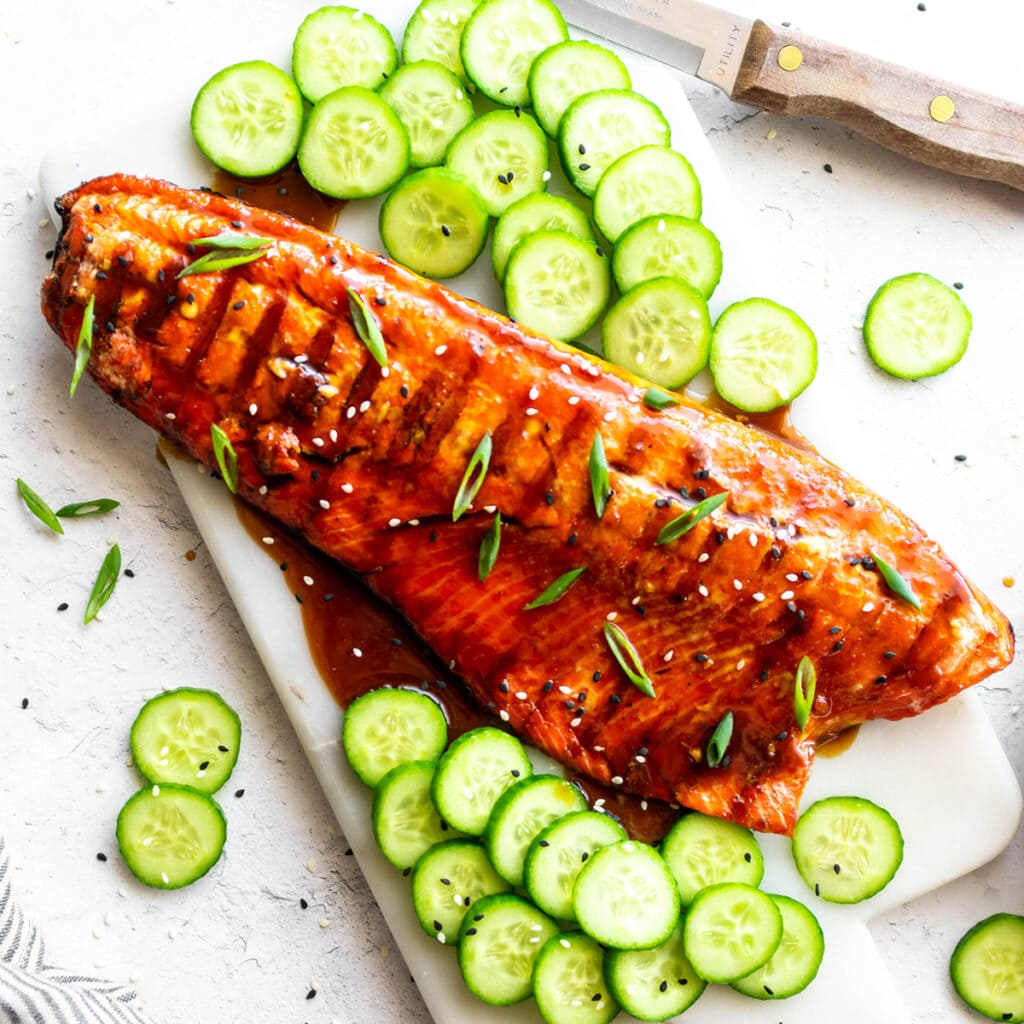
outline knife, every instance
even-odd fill
[[[723,89],[733,100],[777,114],[815,116],[835,121],[906,157],[955,174],[1000,182],[1024,191],[1024,107],[995,98],[757,19],[741,17],[696,0],[556,0],[569,23],[669,64]]]

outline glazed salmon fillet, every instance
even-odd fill
[[[347,241],[228,198],[144,178],[113,176],[86,183],[58,200],[64,226],[42,297],[44,316],[67,346],[75,350],[88,302],[94,299],[90,374],[115,400],[210,468],[216,467],[210,428],[223,429],[237,457],[237,492],[359,575],[405,618],[496,718],[574,771],[626,792],[673,802],[768,832],[790,833],[818,742],[867,719],[911,717],[1008,665],[1014,652],[1010,624],[912,520],[824,459],[689,401],[660,411],[643,404],[647,384],[596,358],[539,335]],[[253,261],[221,271],[177,275],[207,250],[195,240],[226,234],[258,236],[269,243]],[[805,656],[817,672],[811,716],[801,730],[794,709],[794,674]],[[354,325],[350,292],[360,297],[384,340],[386,367],[373,358]],[[723,502],[675,540],[656,543],[666,524],[716,494]],[[611,493],[598,516],[589,465],[597,434],[605,452]],[[479,550],[499,511],[502,523],[497,562],[481,581]],[[565,573],[584,570],[556,602],[529,610],[524,607]],[[883,565],[898,571],[919,609],[885,579]],[[457,519],[452,510],[464,480],[473,501]],[[487,436],[492,450],[486,470],[473,457]],[[609,622],[619,629],[619,658],[606,639]],[[643,692],[629,676],[649,680],[655,696]]]

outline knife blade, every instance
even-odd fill
[[[1024,191],[1024,107],[779,26],[733,14],[697,0],[556,0],[567,20],[575,26],[666,63],[723,89],[733,100],[777,114],[819,117],[834,121],[912,160],[960,175],[999,182]]]

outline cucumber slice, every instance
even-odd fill
[[[486,827],[491,813],[501,794],[518,780],[532,775],[532,766],[521,743],[516,737],[492,727],[483,727],[467,732],[453,742],[439,761],[431,789],[432,799],[439,812],[450,825],[470,835],[481,835]]]
[[[572,184],[584,195],[593,196],[602,174],[620,157],[640,147],[649,145],[669,147],[671,135],[670,126],[661,111],[649,100],[635,92],[622,89],[606,89],[587,93],[574,100],[566,110],[560,122],[557,136],[559,155],[566,174]]]
[[[863,326],[863,334],[869,355],[878,367],[890,374],[905,379],[918,379],[943,373],[958,362],[966,352],[972,327],[972,315],[955,291],[928,274],[912,273],[891,279],[877,290],[868,307]]]
[[[797,869],[804,880],[821,898],[834,903],[854,903],[862,901],[881,891],[895,875],[903,859],[903,837],[898,824],[889,812],[870,801],[859,797],[832,797],[816,802],[800,816],[793,834],[792,850]]]
[[[814,334],[805,322],[793,311],[766,298],[753,298],[732,304],[720,315],[712,334],[709,366],[716,390],[723,399],[745,412],[766,412],[790,402],[811,384],[817,370],[817,342]]]
[[[383,193],[402,177],[409,165],[409,138],[396,112],[376,93],[361,86],[348,86],[329,93],[318,102],[310,114],[296,155],[301,172],[312,187],[332,197],[344,199],[364,198]]]
[[[186,784],[204,793],[215,793],[230,776],[237,761],[241,737],[241,727],[238,715],[217,693],[209,690],[184,687],[163,693],[149,700],[140,711],[131,727],[130,742],[134,763],[149,782]]]
[[[468,125],[452,140],[444,160],[449,169],[466,177],[479,191],[489,215],[497,217],[516,201],[529,194],[543,191],[545,173],[548,167],[548,150],[546,138],[536,121],[526,113],[498,110],[483,115]]]
[[[608,312],[602,326],[602,348],[606,359],[662,387],[675,390],[685,385],[706,365],[710,349],[712,328],[706,300],[693,288],[679,279],[663,277],[641,283],[618,299]]]
[[[386,773],[378,784],[374,797],[372,816],[374,834],[380,849],[391,864],[403,871],[413,867],[420,857],[432,846],[446,840],[456,838],[456,834],[439,816],[430,799],[430,787],[435,769],[434,761],[409,761],[396,766]]]
[[[671,214],[698,220],[702,210],[701,186],[691,164],[682,154],[659,145],[647,145],[627,153],[610,165],[600,178],[593,196],[594,218],[600,230],[610,241],[615,242],[627,228],[649,216]]]
[[[1024,1020],[1024,916],[999,912],[981,921],[970,929],[957,943],[950,962],[951,979],[958,994],[972,1009],[992,1020],[1018,1024]]]
[[[507,262],[504,280],[504,294],[509,315],[536,330],[562,341],[573,341],[591,328],[601,316],[609,300],[611,287],[608,261],[599,247],[565,231],[548,230],[534,233],[522,240],[512,252]]]
[[[529,846],[538,833],[555,819],[574,811],[584,811],[587,807],[586,799],[578,788],[563,778],[554,775],[540,774],[521,780],[504,792],[495,805],[483,836],[484,844],[494,868],[506,881],[516,886],[523,886],[524,862]]]
[[[706,987],[706,982],[698,976],[685,955],[681,922],[676,925],[667,941],[650,950],[606,950],[604,957],[604,973],[612,994],[626,1012],[643,1021],[665,1021],[685,1011],[700,997]]]
[[[441,164],[451,139],[475,117],[472,102],[456,75],[440,63],[433,61],[419,61],[401,66],[379,90],[379,95],[393,107],[406,129],[410,142],[410,163],[412,167],[426,167]]]
[[[459,963],[466,986],[482,1001],[491,1005],[510,1005],[523,1001],[533,993],[532,976],[534,964],[542,946],[559,932],[558,926],[545,915],[522,897],[509,893],[501,893],[482,897],[464,917],[459,937]]]
[[[535,961],[533,976],[534,997],[539,1011],[546,1024],[609,1024],[619,1012],[619,1006],[609,991],[603,974],[602,949],[594,939],[581,932],[570,932],[555,936],[545,943]]]
[[[604,46],[584,40],[569,40],[551,46],[538,55],[531,66],[528,78],[528,87],[531,105],[537,118],[547,135],[556,137],[560,120],[565,111],[574,100],[585,93],[600,89],[630,89],[632,84],[628,70],[619,57]]]
[[[301,94],[290,77],[272,64],[256,60],[231,65],[211,77],[199,90],[191,110],[191,132],[200,150],[216,166],[238,177],[251,178],[266,176],[279,171],[295,157],[303,126],[303,107]]]
[[[582,930],[608,948],[635,949],[652,948],[666,941],[680,918],[680,899],[674,879],[667,865],[654,848],[646,844],[628,839],[597,850],[582,868],[575,883],[573,895],[574,915]]]
[[[503,280],[508,258],[515,246],[526,236],[534,232],[552,229],[564,230],[590,241],[596,241],[596,237],[586,214],[574,203],[565,197],[543,193],[533,193],[519,200],[506,209],[496,223],[492,240],[492,261],[495,277],[499,282]]]
[[[424,693],[411,690],[384,688],[371,691],[357,698],[346,710],[342,728],[342,746],[349,764],[360,779],[373,789],[393,767],[408,761],[433,761],[441,755],[447,741],[447,721],[441,707]]]
[[[783,931],[779,947],[763,966],[751,974],[731,983],[732,988],[747,996],[760,999],[782,999],[789,998],[804,990],[816,976],[823,958],[825,949],[823,932],[814,914],[803,904],[786,896],[769,894],[782,915]]]
[[[428,168],[404,178],[389,194],[380,212],[379,229],[384,244],[392,258],[417,272],[435,278],[449,278],[463,272],[473,263],[486,243],[489,220],[479,193],[464,177],[444,168]]]
[[[462,32],[460,55],[468,77],[486,97],[504,106],[521,107],[529,103],[528,75],[535,57],[550,46],[567,39],[568,33],[564,19],[556,6],[548,0],[484,0],[471,14]]]
[[[436,61],[451,70],[466,87],[470,85],[460,54],[460,45],[463,27],[480,0],[421,0],[406,26],[402,46],[402,61],[407,64],[424,60]]]
[[[739,882],[755,887],[759,885],[765,872],[762,852],[752,831],[742,826],[692,811],[679,819],[664,837],[660,850],[676,880],[683,905],[689,905],[700,890],[710,885],[726,882]]]
[[[294,39],[292,57],[292,72],[299,89],[310,103],[316,103],[329,93],[344,86],[360,86],[370,89],[378,88],[396,68],[398,60],[395,44],[387,28],[366,12],[346,6],[324,6],[309,14],[301,24]]]
[[[558,920],[574,921],[573,891],[578,874],[591,855],[599,849],[627,839],[625,829],[614,819],[590,809],[561,816],[541,831],[531,843],[524,862],[523,878],[527,891],[539,908]]]
[[[442,944],[457,945],[460,939],[460,928],[467,911],[486,895],[510,891],[509,885],[494,872],[481,845],[477,841],[469,839],[454,839],[433,846],[420,857],[412,873],[412,899],[415,912],[423,930]]]
[[[772,898],[755,887],[739,883],[720,883],[700,890],[687,910],[683,928],[685,954],[697,973],[707,981],[729,983],[745,977],[766,963],[780,945],[783,931],[782,914]]]
[[[664,276],[681,278],[708,299],[719,283],[722,272],[722,250],[718,239],[708,228],[697,220],[673,215],[655,215],[638,221],[620,235],[615,244],[611,268],[619,290],[625,292],[646,280]]]
[[[128,867],[139,880],[153,888],[176,889],[191,884],[207,873],[220,858],[226,839],[226,820],[220,806],[208,795],[190,787],[173,784],[154,784],[138,791],[123,806],[117,818],[116,837],[120,851]]]

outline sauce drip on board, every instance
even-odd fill
[[[292,163],[274,175],[260,179],[241,179],[219,169],[215,174],[210,188],[226,196],[237,198],[258,207],[290,216],[323,231],[329,232],[333,230],[337,219],[344,205],[344,201],[326,196],[312,188],[303,178],[296,165]]]

